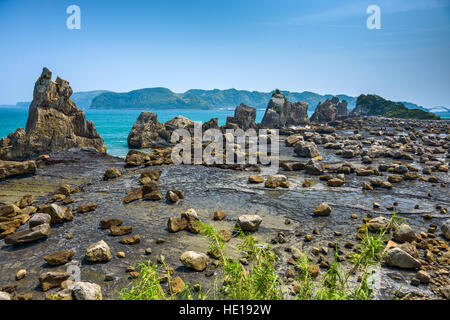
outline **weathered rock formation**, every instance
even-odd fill
[[[324,122],[331,122],[335,120],[341,118],[339,119],[345,118],[348,114],[347,106],[347,102],[344,100],[340,102],[338,97],[334,96],[332,99],[328,99],[324,102],[318,104],[316,109],[313,115],[311,116],[310,121],[319,123]]]
[[[165,123],[160,123],[157,118],[157,114],[147,111],[143,111],[139,116],[132,128],[127,139],[129,148],[149,148],[153,146],[165,146],[169,144],[173,131],[177,129],[185,129],[189,131],[192,136],[195,122],[183,116],[177,116],[173,118]],[[217,119],[214,118],[204,124],[207,124],[208,128],[218,128]]]
[[[231,129],[235,129],[239,128],[245,131],[249,129],[256,129],[257,127],[255,120],[256,118],[256,109],[241,103],[235,110],[234,117],[227,117],[226,126],[224,127]]]
[[[128,145],[131,148],[147,148],[154,144],[161,144],[166,142],[169,138],[167,131],[165,129],[164,124],[160,123],[157,118],[157,114],[147,111],[142,111],[132,128],[127,139]]]
[[[304,101],[294,103],[287,101],[286,97],[277,89],[273,94],[270,100],[264,116],[260,124],[260,128],[265,128],[269,129],[274,128],[279,129],[288,126],[292,126],[303,125],[309,122],[307,113],[308,107],[308,103]]]
[[[46,68],[44,68],[41,75],[35,84],[33,95],[33,100],[29,108],[29,115],[25,129],[19,128],[15,131],[0,141],[0,158],[6,160],[15,160],[32,158],[47,152],[64,150],[76,147],[82,148],[83,147],[92,148],[102,153],[106,153],[106,147],[103,140],[98,133],[93,123],[85,119],[85,115],[70,98],[73,92],[69,82],[58,77],[54,83],[51,79],[52,73]]]

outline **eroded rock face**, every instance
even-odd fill
[[[233,128],[237,127],[245,131],[249,129],[256,129],[257,127],[255,120],[256,118],[256,108],[251,107],[241,103],[235,110],[234,117],[227,117],[226,128]]]
[[[345,118],[348,114],[347,106],[347,102],[344,100],[340,102],[338,97],[333,97],[332,99],[328,99],[324,102],[318,104],[314,113],[311,117],[310,121],[319,123],[326,122],[330,122],[334,121],[339,118]]]
[[[272,96],[270,100],[264,116],[259,126],[262,128],[272,129],[273,128],[278,129],[289,126],[294,126],[307,124],[309,122],[307,113],[308,107],[308,103],[304,101],[294,103],[287,101],[286,97],[277,89]]]
[[[129,148],[149,148],[153,146],[164,146],[169,144],[173,131],[177,129],[188,129],[192,136],[195,122],[183,116],[177,116],[173,118],[165,123],[160,123],[157,118],[157,114],[147,111],[143,111],[139,116],[132,128],[127,139]],[[208,124],[214,128],[214,123]]]
[[[6,160],[21,160],[35,157],[47,152],[58,151],[64,150],[76,147],[81,148],[92,148],[101,153],[106,153],[106,148],[105,143],[98,133],[93,122],[86,120],[84,112],[78,108],[70,98],[73,92],[69,82],[58,77],[54,83],[51,79],[52,73],[46,68],[44,68],[41,75],[35,84],[33,96],[33,100],[29,108],[29,114],[25,130],[21,127],[0,141],[0,158]]]

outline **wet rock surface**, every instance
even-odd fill
[[[334,257],[336,243],[345,255],[353,253],[351,244],[358,244],[357,231],[360,226],[377,217],[391,218],[394,213],[404,219],[416,236],[415,241],[410,230],[399,229],[395,237],[404,241],[399,248],[420,263],[419,269],[430,274],[429,284],[422,283],[424,275],[417,275],[418,270],[395,267],[384,264],[374,274],[376,281],[374,297],[378,299],[393,299],[400,289],[404,298],[424,297],[428,299],[442,299],[448,282],[449,261],[448,240],[444,235],[448,214],[445,209],[449,207],[448,174],[442,166],[448,164],[448,124],[377,119],[371,122],[354,120],[340,123],[333,135],[335,142],[323,141],[329,133],[318,133],[311,129],[291,133],[301,135],[304,141],[314,141],[323,160],[298,158],[293,146],[285,146],[286,135],[281,137],[280,146],[281,161],[287,163],[280,172],[289,182],[289,188],[266,188],[263,183],[249,183],[249,176],[255,173],[204,166],[155,165],[151,168],[161,170],[156,183],[161,194],[167,194],[167,190],[182,190],[185,197],[172,204],[162,200],[150,201],[142,197],[125,204],[123,200],[129,191],[135,188],[142,191],[143,166],[126,166],[124,160],[81,149],[52,154],[33,176],[6,179],[0,182],[1,200],[9,204],[15,203],[26,195],[34,195],[33,207],[50,206],[55,191],[63,184],[69,184],[73,203],[57,205],[73,210],[73,220],[52,224],[50,234],[45,238],[18,245],[3,244],[0,254],[0,287],[16,282],[16,293],[33,293],[32,299],[45,299],[45,293],[56,293],[59,288],[55,287],[44,293],[39,286],[39,276],[45,272],[67,272],[76,268],[80,270],[78,281],[99,284],[103,299],[118,299],[116,291],[127,286],[130,281],[127,269],[149,259],[155,261],[162,255],[166,264],[174,267],[175,275],[192,283],[200,282],[203,288],[212,288],[214,282],[204,274],[186,267],[179,259],[186,250],[206,254],[208,246],[207,239],[195,232],[195,224],[190,225],[194,232],[169,232],[168,221],[174,217],[180,221],[182,229],[188,229],[188,218],[196,219],[189,209],[193,208],[199,220],[223,230],[232,247],[237,239],[230,234],[241,215],[259,215],[263,221],[252,235],[259,240],[269,242],[274,238],[279,258],[276,266],[282,279],[293,253],[284,250],[292,247],[307,254],[317,268],[313,272],[318,275],[323,273]],[[87,247],[100,241],[107,243],[111,256],[109,261],[91,262],[85,257]],[[47,264],[44,257],[65,250],[72,250],[74,254],[66,263],[55,267]],[[393,173],[404,176],[409,172],[418,172],[420,178],[393,183],[390,189],[382,186]],[[0,210],[0,215],[9,221],[23,214],[24,209],[4,205]],[[132,233],[123,237],[110,235],[110,227],[119,225],[132,226]],[[327,216],[314,216],[314,210],[325,201],[333,211]],[[344,158],[340,152],[346,146],[357,146],[357,151],[352,158]],[[103,180],[104,173],[111,168],[117,168],[123,175],[112,179]],[[83,213],[76,212],[78,207],[90,203],[98,205],[96,210]],[[35,214],[31,214],[31,219],[18,226],[15,233],[27,230]],[[327,185],[332,178],[346,182],[338,188]],[[214,220],[214,212],[220,210],[227,212],[223,220]],[[17,282],[14,278],[20,269],[27,269],[27,275]],[[362,155],[368,155],[372,147],[371,164],[363,163]],[[383,226],[385,219],[371,221],[374,228]],[[419,286],[410,285],[413,278],[419,279]],[[385,151],[376,153],[374,146],[380,146]],[[363,183],[373,186],[371,191],[363,188]],[[133,245],[120,242],[128,237]],[[117,257],[118,252],[125,252],[125,258]],[[387,235],[393,239],[395,229]],[[344,265],[351,266],[344,258]],[[264,182],[259,178],[251,181]],[[374,209],[373,202],[380,204]],[[262,172],[263,179],[269,176]]]

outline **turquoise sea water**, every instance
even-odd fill
[[[129,133],[133,125],[141,112],[141,110],[125,110],[85,110],[86,118],[94,122],[97,130],[105,141],[108,154],[115,156],[123,157],[128,153],[127,138]],[[159,122],[165,122],[176,116],[181,115],[195,121],[205,122],[213,118],[217,117],[220,125],[225,124],[227,116],[234,116],[234,110],[195,110],[173,109],[150,111],[157,112]],[[0,138],[6,136],[20,127],[25,127],[28,116],[28,109],[8,108],[0,108]],[[257,110],[256,122],[261,122],[265,110]]]
[[[141,110],[85,110],[87,120],[93,121],[98,131],[105,141],[108,154],[115,156],[124,157],[128,153],[127,138],[129,133],[133,125],[141,112]],[[159,122],[165,122],[176,116],[181,115],[195,121],[205,122],[217,116],[220,125],[225,124],[227,116],[234,116],[234,110],[195,110],[173,109],[167,109],[165,110],[149,110],[157,113]],[[0,138],[6,136],[20,127],[25,127],[28,116],[28,108],[24,109],[20,108],[0,108]],[[261,121],[265,111],[264,109],[257,110],[256,123]],[[312,111],[310,111],[308,116],[312,116]]]

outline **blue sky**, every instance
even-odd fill
[[[163,86],[180,93],[192,88],[211,89],[215,88],[224,89],[231,88],[266,91],[276,88],[293,91],[310,91],[322,93],[358,95],[362,93],[375,93],[392,100],[413,102],[428,107],[440,105],[450,106],[450,0],[382,0],[359,1],[341,0],[331,1],[271,0],[220,0],[74,1],[36,1],[0,0],[0,66],[2,73],[0,80],[0,105],[31,100],[34,83],[44,66],[71,83],[74,91],[105,89],[122,92],[140,88]],[[66,7],[76,3],[81,9],[81,30],[66,29]],[[366,26],[366,8],[373,3],[381,8],[381,30],[369,30]]]

